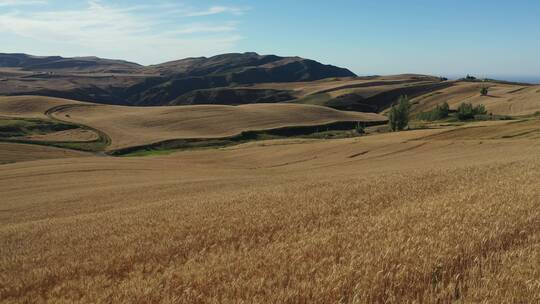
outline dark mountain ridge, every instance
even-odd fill
[[[57,56],[41,57],[22,54],[0,54],[0,68],[15,68],[32,73],[23,75],[24,86],[16,86],[18,90],[0,89],[0,94],[18,95],[25,94],[38,94],[69,98],[75,97],[91,102],[133,105],[158,105],[204,103],[236,104],[256,102],[279,102],[289,98],[286,91],[266,90],[245,90],[233,92],[229,88],[239,85],[246,85],[262,83],[311,81],[334,77],[352,77],[357,76],[347,69],[320,63],[316,61],[297,57],[282,57],[274,55],[262,55],[251,52],[225,54],[209,57],[188,58],[149,66],[142,66],[131,62],[93,57],[84,57],[66,58]],[[3,82],[17,81],[8,77]],[[31,79],[39,79],[33,87]],[[208,92],[219,87],[220,92]]]
[[[60,71],[69,72],[67,71],[80,72],[128,72],[141,67],[140,65],[131,62],[120,60],[104,59],[96,57],[77,57],[67,58],[59,56],[36,56],[18,53],[10,54],[0,53],[0,67],[9,68],[20,68],[27,71],[43,72]]]

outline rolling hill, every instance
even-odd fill
[[[447,81],[434,76],[412,74],[358,77],[349,70],[298,57],[281,57],[273,55],[261,55],[254,53],[234,53],[208,57],[189,58],[150,66],[143,66],[125,61],[104,59],[93,57],[65,58],[56,56],[40,57],[21,54],[0,54],[0,95],[33,95],[57,97],[105,104],[138,106],[191,105],[238,105],[260,103],[288,103],[317,105],[348,111],[383,113],[404,94],[413,99],[413,114],[429,110],[446,101],[453,108],[466,101],[475,104],[484,104],[491,113],[503,115],[530,115],[540,110],[538,99],[540,95],[540,86],[498,81]],[[481,86],[490,86],[490,95],[480,97]]]
[[[386,118],[377,114],[339,111],[323,107],[304,105],[282,104],[255,104],[238,106],[214,106],[210,105],[171,107],[128,107],[104,105],[100,106],[92,105],[63,107],[52,113],[52,117],[58,118],[66,121],[81,123],[103,131],[111,137],[113,143],[107,149],[112,150],[154,143],[171,139],[194,138],[217,138],[233,136],[245,131],[273,129],[283,127],[322,125],[342,121],[385,122]]]
[[[68,58],[56,57],[39,57],[22,54],[0,54],[0,95],[38,95],[67,98],[102,103],[145,106],[195,103],[197,99],[193,91],[259,83],[309,81],[332,77],[350,77],[355,75],[349,70],[319,63],[315,61],[298,57],[281,57],[273,55],[259,55],[255,53],[236,53],[209,57],[191,58],[145,67],[123,61],[103,59],[94,57]],[[291,97],[284,91],[252,90],[235,91],[234,94],[206,94],[204,103],[235,104],[274,101],[282,101]]]
[[[19,68],[25,71],[44,72],[58,72],[97,73],[120,73],[132,71],[141,67],[138,64],[130,62],[119,60],[104,59],[96,57],[82,57],[66,58],[58,56],[36,56],[25,54],[10,54],[0,53],[0,68]]]
[[[83,126],[67,133],[62,129],[57,137],[65,140],[86,141],[103,141],[104,149],[109,151],[147,145],[175,139],[206,139],[230,137],[249,131],[261,131],[282,128],[314,127],[343,122],[385,123],[386,117],[372,113],[348,112],[335,110],[330,108],[311,105],[281,104],[257,104],[237,106],[210,105],[158,107],[133,107],[96,104],[49,97],[23,96],[0,97],[0,118],[40,119],[42,127],[49,120],[71,123],[75,126]],[[43,138],[48,139],[55,138],[51,133],[45,137],[30,136],[30,139]],[[90,137],[89,132],[97,133],[95,137]]]
[[[248,131],[321,126],[334,122],[385,122],[381,114],[342,111],[318,105],[288,103],[146,107],[106,105],[42,96],[0,96],[0,255],[0,302],[12,303],[45,301],[93,303],[110,301],[156,303],[167,302],[190,303],[250,301],[283,303],[392,302],[449,302],[458,301],[527,302],[540,291],[535,281],[539,274],[533,266],[539,257],[540,231],[539,193],[540,151],[540,118],[531,114],[512,120],[438,124],[404,132],[378,133],[330,140],[325,137],[270,137],[210,148],[173,150],[171,154],[126,154],[115,158],[115,151],[173,140],[202,139],[210,141]],[[416,75],[400,75],[388,77],[344,78],[305,82],[256,84],[263,89],[285,88],[300,99],[314,95],[364,94],[364,99],[384,107],[383,100],[369,98],[415,87],[418,82],[446,85],[413,99],[415,111],[431,108],[444,99],[454,107],[463,100],[485,103],[490,109],[517,114],[531,113],[536,107],[537,87],[490,82],[490,96],[479,96],[479,86],[487,83],[448,82]],[[94,147],[82,153],[81,147]]]
[[[433,109],[439,104],[446,102],[449,104],[451,109],[456,109],[462,102],[469,102],[474,105],[483,104],[490,113],[501,115],[529,115],[540,111],[540,85],[532,85],[516,84],[501,82],[467,82],[460,81],[452,83],[452,86],[418,97],[412,100],[413,105],[412,112],[417,113]],[[480,88],[485,86],[489,88],[489,94],[481,97]]]

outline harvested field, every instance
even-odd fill
[[[105,149],[114,150],[134,146],[141,146],[172,139],[195,138],[217,138],[237,135],[245,131],[256,131],[287,127],[313,126],[322,125],[338,122],[384,122],[386,117],[372,113],[346,112],[323,107],[308,105],[282,104],[254,104],[238,106],[211,106],[135,107],[100,105],[63,99],[25,96],[21,97],[6,97],[0,98],[0,115],[8,117],[36,117],[52,119],[90,127],[94,130],[85,130],[84,135],[77,133],[77,141],[93,132],[101,132],[100,136],[112,142]]]
[[[309,95],[336,91],[341,89],[354,88],[370,87],[374,88],[378,86],[393,85],[400,85],[413,84],[417,82],[428,81],[438,81],[438,78],[423,75],[405,74],[403,75],[377,76],[370,77],[350,78],[330,78],[317,81],[284,83],[263,83],[250,86],[250,88],[264,89],[285,90],[295,92],[295,96],[299,98],[305,97]]]
[[[479,83],[457,82],[451,87],[440,90],[433,93],[424,95],[413,99],[413,112],[416,113],[432,109],[446,101],[452,109],[456,109],[462,102],[469,102],[474,105],[481,104],[485,105],[488,111],[498,115],[510,115],[514,116],[535,114],[534,113],[540,111],[540,94],[537,93],[539,86],[527,86],[506,84],[494,83]],[[489,92],[488,96],[481,96],[480,89],[483,85],[489,87]]]
[[[442,133],[430,136],[430,139],[445,140],[451,140],[455,139],[466,140],[497,139],[540,139],[540,120],[535,119],[531,120],[510,121],[510,127],[508,122],[499,121],[478,123],[468,124],[464,126],[446,131]]]
[[[67,104],[83,104],[75,101],[65,99],[37,96],[0,96],[0,115],[14,117],[37,118],[47,118],[45,112],[51,108]]]
[[[339,121],[362,121],[369,122],[384,121],[386,118],[377,114],[369,113],[344,112],[322,107],[306,105],[282,104],[251,104],[239,106],[205,106],[149,107],[130,107],[99,105],[66,107],[53,113],[53,117],[67,121],[81,123],[103,131],[111,137],[112,143],[110,150],[153,143],[170,139],[189,138],[213,138],[231,136],[250,130],[261,130],[292,126],[300,126],[321,125]]]

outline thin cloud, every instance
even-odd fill
[[[185,16],[193,17],[204,16],[214,15],[218,14],[229,13],[235,15],[241,15],[245,13],[248,9],[246,8],[232,7],[220,6],[213,6],[205,10],[197,11],[186,12]]]
[[[163,14],[158,10],[143,10],[136,6],[111,6],[99,1],[89,1],[85,8],[55,11],[23,12],[14,10],[6,13],[0,13],[0,36],[2,32],[24,38],[37,48],[55,49],[57,54],[72,55],[95,55],[106,57],[122,58],[147,64],[193,56],[206,55],[230,51],[243,37],[239,34],[237,21],[185,23],[176,15]],[[177,10],[185,10],[185,7],[178,5]],[[36,52],[35,49],[23,50],[25,52]],[[66,50],[71,50],[68,54]]]
[[[186,34],[207,33],[218,33],[233,32],[237,31],[237,22],[230,22],[225,24],[190,24],[167,32],[167,35],[178,34]]]
[[[14,6],[33,5],[40,5],[47,4],[47,1],[43,0],[0,0],[0,7]]]

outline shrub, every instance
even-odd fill
[[[389,117],[389,126],[392,131],[399,131],[403,130],[408,126],[409,120],[409,115],[410,105],[409,100],[407,96],[401,96],[397,105],[393,105],[390,110]]]
[[[482,104],[480,104],[473,108],[473,114],[476,115],[486,115],[487,113],[487,111],[484,105]]]
[[[468,120],[473,119],[475,115],[483,115],[487,114],[487,112],[484,105],[480,104],[475,107],[474,108],[472,104],[465,102],[458,107],[457,112],[457,116],[459,120]]]
[[[433,121],[443,119],[448,117],[449,115],[449,106],[447,102],[445,102],[441,104],[436,106],[436,108],[432,110],[432,111],[419,113],[416,117],[417,119],[422,120]]]
[[[482,87],[480,91],[481,95],[483,96],[487,96],[489,92],[489,88],[487,87]]]
[[[365,127],[364,123],[358,122],[355,129],[357,133],[357,134],[362,135],[366,133],[365,131]]]

